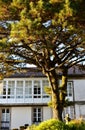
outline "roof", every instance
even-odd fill
[[[68,75],[85,75],[85,70],[78,67],[79,66],[73,66],[75,67],[71,67],[68,71]]]
[[[31,77],[29,78],[36,77],[37,78],[42,77],[46,77],[37,67],[33,67],[31,68],[27,68],[25,71],[23,70],[19,72],[17,72],[9,76],[8,78],[22,78]],[[74,77],[75,76],[79,76],[80,77],[84,76],[85,78],[85,70],[79,69],[79,67],[73,67],[69,69],[68,72],[68,76]],[[61,75],[61,73],[58,74]]]
[[[38,68],[34,67],[30,68],[28,68],[24,70],[23,68],[22,71],[19,71],[9,76],[9,78],[22,78],[31,77],[29,78],[36,77],[46,77]]]
[[[70,77],[73,78],[71,77],[76,78],[74,77],[79,78],[85,78],[85,70],[78,67],[79,66],[73,66],[75,67],[71,67],[68,71],[68,77]]]

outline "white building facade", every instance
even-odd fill
[[[50,85],[47,78],[39,71],[36,71],[36,69],[32,68],[27,72],[23,73],[18,73],[13,75],[9,77],[4,78],[4,80],[0,82],[0,128],[3,130],[11,130],[14,128],[18,128],[21,126],[26,125],[30,125],[34,123],[39,123],[45,120],[52,118],[52,110],[50,106],[49,108],[47,103],[50,101],[51,97],[47,94],[45,93],[44,89],[46,86],[50,87]],[[69,101],[73,102],[73,105],[68,107],[64,109],[64,111],[63,115],[65,116],[66,113],[69,113],[71,118],[73,119],[75,118],[79,118],[81,115],[84,119],[85,117],[85,76],[85,72],[83,75],[83,72],[79,72],[77,69],[78,72],[73,73],[73,69],[69,71],[69,76],[67,86],[67,97],[69,100]]]

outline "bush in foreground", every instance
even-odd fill
[[[64,123],[55,119],[51,119],[46,121],[45,121],[41,123],[37,126],[32,127],[32,126],[27,129],[28,130],[68,130],[67,127],[68,126]]]
[[[51,119],[43,122],[38,126],[37,126],[36,130],[65,130],[66,128],[66,127],[65,123],[62,122],[55,119]]]
[[[70,130],[85,130],[85,121],[79,120],[74,120],[70,121],[68,125],[69,129]]]
[[[37,125],[34,124],[30,126],[25,130],[37,130],[36,127],[37,129]]]
[[[37,126],[35,125],[29,126],[29,128],[25,130],[85,130],[85,122],[84,121],[76,120],[71,121],[67,124],[66,124],[63,122],[59,121],[55,119],[52,119],[42,122]]]

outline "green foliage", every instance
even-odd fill
[[[62,113],[65,102],[67,77],[68,73],[67,74],[68,68],[69,68],[81,62],[85,61],[85,51],[83,47],[81,49],[82,39],[83,36],[81,32],[80,34],[80,28],[79,30],[78,25],[75,30],[75,20],[76,14],[73,18],[73,10],[71,7],[73,5],[70,0],[11,0],[6,4],[5,0],[4,1],[4,2],[1,0],[0,7],[0,20],[2,21],[6,20],[6,22],[10,20],[12,25],[7,28],[7,32],[8,33],[3,33],[4,32],[6,32],[6,28],[4,27],[3,27],[3,31],[0,30],[0,34],[1,38],[0,42],[0,46],[2,54],[6,55],[4,62],[6,63],[4,72],[9,71],[14,70],[15,67],[20,68],[18,67],[22,67],[23,64],[33,64],[37,66],[48,77],[51,85],[52,97],[52,106],[54,109],[53,114],[54,118],[57,118],[61,120]],[[62,79],[62,84],[63,85],[59,86],[58,79],[58,74],[61,73]],[[0,56],[2,61],[3,63],[2,56]],[[4,47],[4,51],[3,53],[3,48],[1,47]],[[6,47],[3,46],[5,43]],[[2,23],[1,22],[1,26],[3,26]],[[3,36],[4,34],[4,38],[3,40]],[[85,42],[82,43],[85,44]],[[9,66],[11,65],[12,67]]]
[[[69,130],[85,130],[85,121],[83,121],[79,119],[80,120],[73,120],[69,122],[68,127],[69,125]]]
[[[68,98],[64,100],[66,101],[65,102],[64,107],[71,106],[75,105],[74,104],[71,100],[70,102]]]
[[[67,130],[67,125],[66,127],[65,123],[62,122],[55,119],[52,119],[45,121],[40,124],[40,125],[36,127],[36,130]]]
[[[26,130],[36,130],[36,127],[38,127],[34,124],[30,126],[28,126]]]
[[[44,89],[45,92],[50,95],[52,94],[51,89],[51,87],[45,86]]]
[[[73,120],[69,122],[70,123],[66,125],[64,122],[59,121],[55,119],[52,119],[45,121],[41,123],[37,126],[38,125],[33,125],[27,128],[26,130],[85,130],[85,122],[80,120]]]
[[[75,17],[77,22],[78,22],[77,24],[79,24],[79,20],[80,21],[82,21],[80,23],[83,27],[85,24],[85,7],[84,9],[85,5],[85,0],[75,0],[73,3],[72,0],[70,0],[71,4],[72,9],[73,7],[74,12],[73,16]],[[82,15],[81,16],[81,14],[82,14]]]
[[[13,128],[15,129],[11,129],[14,130],[18,130],[18,128]]]

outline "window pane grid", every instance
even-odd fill
[[[15,86],[15,82],[13,81],[8,81],[8,96],[11,96],[9,97],[14,98],[14,94]]]
[[[41,98],[41,90],[40,81],[34,81],[34,98]]]
[[[16,97],[19,98],[23,98],[23,81],[17,81],[16,93]]]
[[[45,91],[45,87],[49,87],[49,81],[47,80],[43,80],[42,83],[42,90],[43,98],[48,98],[49,96]]]
[[[69,81],[68,83],[67,81],[67,96],[69,97],[73,95],[73,83]]]
[[[3,92],[3,98],[30,98],[34,97],[35,98],[39,98],[43,97],[44,98],[48,98],[49,96],[46,92],[45,94],[44,87],[45,86],[49,86],[49,84],[48,80],[41,80],[43,81],[37,80],[32,80],[34,81],[30,80],[26,80],[25,82],[21,80],[17,80],[16,83],[14,80],[10,81],[12,80],[8,81],[4,81]]]
[[[32,81],[26,81],[25,84],[25,98],[32,98]]]
[[[4,108],[6,109],[2,109],[1,120],[1,128],[6,129],[4,128],[8,128],[9,130],[10,124],[10,112],[8,108]]]
[[[34,108],[33,111],[33,122],[37,123],[35,122],[41,122],[42,117],[41,108]]]

